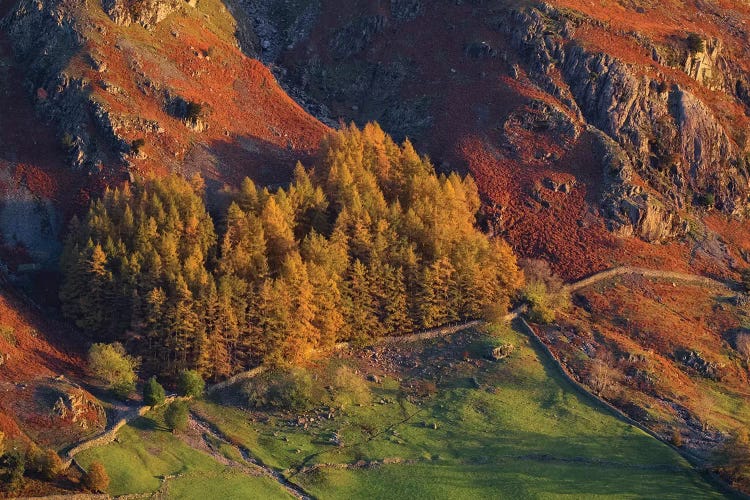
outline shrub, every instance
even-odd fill
[[[0,338],[3,338],[5,341],[14,346],[18,346],[17,341],[15,334],[15,330],[12,326],[4,325],[0,325]]]
[[[720,450],[717,458],[720,472],[729,479],[736,488],[747,491],[750,487],[750,440],[747,429],[739,429],[728,438]]]
[[[187,428],[188,420],[188,404],[184,401],[175,401],[167,407],[164,417],[166,425],[170,430],[179,432],[183,431]]]
[[[615,360],[609,351],[604,351],[599,358],[593,360],[589,366],[589,371],[588,382],[598,396],[604,396],[608,393],[610,389],[619,379],[619,373],[615,367]]]
[[[291,369],[282,373],[282,374],[269,388],[267,401],[270,406],[290,410],[299,410],[306,409],[311,404],[312,381],[310,375],[305,371],[301,369]]]
[[[186,120],[193,122],[197,121],[200,116],[202,109],[201,103],[192,102],[192,101],[188,103],[186,109]]]
[[[689,33],[686,40],[688,48],[691,54],[695,54],[699,52],[703,52],[705,48],[705,42],[699,34],[695,33]]]
[[[145,385],[143,391],[143,396],[144,404],[151,406],[155,406],[164,402],[165,398],[165,391],[162,385],[158,383],[156,377],[152,376]]]
[[[138,155],[145,144],[145,141],[142,137],[131,142],[131,149],[133,153],[133,154]]]
[[[332,386],[335,404],[341,408],[346,406],[365,403],[369,401],[371,396],[369,387],[365,380],[358,374],[347,366],[341,366],[335,370],[331,386]]]
[[[4,454],[0,458],[0,483],[5,491],[12,492],[17,491],[22,484],[25,470],[25,456],[19,452],[14,450]]]
[[[561,279],[552,273],[547,262],[542,260],[530,259],[524,261],[522,265],[526,279],[526,284],[522,291],[522,298],[529,306],[529,317],[532,321],[545,324],[554,321],[558,312],[569,307],[571,302],[570,295]]]
[[[91,491],[96,492],[105,493],[109,487],[110,479],[103,464],[95,460],[90,466],[83,479],[84,485]]]
[[[199,373],[194,370],[184,370],[179,373],[178,388],[178,394],[185,396],[200,397],[203,395],[205,388],[205,382]]]
[[[37,473],[49,480],[51,480],[58,476],[63,471],[63,463],[58,454],[53,449],[42,450],[35,444],[31,444],[26,451],[26,461],[27,469]]]
[[[64,463],[56,452],[50,448],[41,454],[41,464],[40,471],[43,476],[48,479],[51,480],[57,477],[64,470]]]
[[[706,208],[710,208],[714,207],[715,203],[715,195],[711,192],[699,195],[696,196],[696,202],[701,206]]]
[[[671,441],[674,446],[678,447],[682,447],[683,443],[682,436],[679,429],[675,428],[672,435]]]
[[[305,370],[298,368],[278,368],[246,382],[243,386],[243,392],[249,406],[257,408],[276,408],[286,410],[303,410],[308,408],[312,401],[312,381],[310,376]]]
[[[96,343],[91,346],[88,355],[89,367],[93,375],[107,383],[108,387],[119,397],[126,397],[135,390],[136,374],[135,372],[139,364],[137,359],[127,355],[122,345],[118,343],[108,344]]]

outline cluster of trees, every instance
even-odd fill
[[[4,450],[3,435],[0,431],[0,493],[4,492],[12,495],[22,490],[24,486],[24,476],[30,474],[52,481],[57,479],[66,472],[66,466],[58,454],[52,449],[42,449],[32,442],[26,444],[17,442],[13,449]],[[85,487],[91,491],[98,492],[106,492],[109,484],[109,479],[102,465],[95,461],[88,470],[83,474],[82,481]]]
[[[310,173],[298,164],[290,187],[270,192],[245,179],[215,223],[202,201],[202,180],[186,181],[176,176],[140,182],[107,192],[93,204],[84,220],[73,220],[62,260],[64,282],[60,294],[65,314],[97,341],[122,341],[132,354],[140,356],[145,371],[173,377],[183,369],[196,369],[205,377],[219,379],[263,362],[300,361],[313,351],[329,349],[337,341],[364,341],[375,337],[401,334],[478,316],[504,314],[522,278],[511,248],[500,239],[490,240],[474,226],[480,201],[472,178],[436,175],[427,157],[420,157],[408,142],[398,146],[375,124],[360,130],[350,127],[331,135],[324,145],[322,157]]]

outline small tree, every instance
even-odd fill
[[[164,417],[167,427],[174,432],[179,432],[184,430],[187,428],[188,420],[188,404],[184,401],[175,401],[167,407]]]
[[[23,454],[15,450],[4,454],[0,459],[0,485],[4,485],[3,488],[6,491],[12,492],[16,491],[22,486],[25,469],[25,458]]]
[[[750,487],[750,440],[746,429],[740,429],[731,435],[725,442],[719,453],[718,460],[721,472],[730,479],[735,487],[746,490]]]
[[[47,449],[43,455],[43,460],[42,473],[47,479],[51,480],[57,477],[63,472],[64,464],[58,454],[53,449]]]
[[[333,400],[337,407],[343,408],[349,405],[360,404],[368,402],[372,396],[368,385],[364,379],[357,373],[353,370],[345,366],[340,366],[333,374],[331,386],[334,395]]]
[[[120,397],[126,397],[135,390],[135,383],[137,379],[136,373],[139,363],[138,359],[128,356],[123,346],[119,343],[108,344],[96,343],[91,346],[88,354],[89,368],[96,377],[104,381],[113,392]]]
[[[163,386],[159,384],[155,376],[152,376],[143,387],[143,396],[144,404],[151,406],[155,406],[164,402],[166,394]]]
[[[522,298],[529,304],[529,316],[531,320],[540,323],[549,323],[555,320],[557,312],[566,309],[570,304],[570,295],[562,280],[558,276],[554,275],[546,261],[535,259],[529,259],[521,262],[526,280],[526,284],[522,291]]]
[[[37,473],[49,480],[56,478],[63,471],[63,463],[58,454],[52,449],[43,450],[33,443],[26,449],[26,463],[27,469]]]
[[[83,479],[84,484],[90,491],[104,493],[108,490],[109,486],[110,480],[105,468],[102,463],[95,461],[90,466]]]
[[[602,355],[592,361],[589,371],[589,385],[593,388],[597,395],[602,396],[608,391],[617,380],[619,374],[614,366],[615,361],[612,355],[607,350]]]
[[[205,382],[199,373],[194,370],[184,370],[179,373],[178,388],[178,392],[180,395],[194,397],[200,397],[203,395],[205,388]]]

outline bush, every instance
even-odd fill
[[[84,484],[90,491],[94,492],[105,493],[109,487],[110,479],[102,463],[95,461],[90,466],[83,479]]]
[[[682,447],[683,443],[682,436],[679,429],[675,428],[672,435],[671,441],[674,446],[678,447]]]
[[[0,485],[2,485],[4,491],[13,492],[19,489],[23,482],[23,477],[25,470],[25,456],[19,452],[14,450],[4,454],[0,459]]]
[[[28,470],[35,472],[49,480],[56,478],[63,470],[64,465],[58,454],[53,449],[42,450],[37,445],[33,444],[26,449],[26,464]]]
[[[187,428],[188,420],[188,414],[189,412],[187,403],[184,401],[175,401],[166,408],[164,417],[167,427],[174,432],[179,432],[183,431]]]
[[[197,121],[200,116],[202,108],[201,104],[192,101],[187,104],[186,113],[186,120],[193,122]]]
[[[702,194],[696,196],[696,202],[701,206],[707,208],[713,208],[715,204],[715,195],[709,192],[709,193]]]
[[[305,370],[298,368],[279,368],[248,381],[243,386],[243,392],[250,407],[261,408],[276,408],[286,410],[303,410],[308,408],[312,401],[312,381],[310,376]]]
[[[43,476],[49,480],[52,480],[61,474],[64,468],[64,463],[56,452],[51,449],[47,449],[42,455],[41,472]]]
[[[145,144],[145,141],[142,137],[131,142],[131,150],[133,154],[138,155]]]
[[[696,33],[689,33],[686,40],[687,41],[688,49],[691,54],[695,54],[699,52],[703,52],[705,49],[705,43],[701,36]]]
[[[89,367],[93,375],[107,383],[108,387],[119,397],[125,398],[134,391],[137,377],[135,372],[139,364],[138,360],[128,355],[120,343],[107,344],[97,343],[91,346],[88,355]]]
[[[729,479],[734,487],[744,491],[750,490],[750,440],[747,429],[740,429],[735,432],[726,440],[721,448],[717,457],[719,465],[719,470],[723,475]]]
[[[178,394],[185,396],[200,397],[203,395],[205,388],[205,382],[199,373],[194,370],[184,370],[179,373],[178,388]]]
[[[143,396],[144,404],[151,406],[155,406],[164,402],[166,394],[163,386],[159,384],[155,376],[152,376],[145,385],[143,391]]]
[[[558,312],[568,308],[571,302],[570,296],[562,280],[557,276],[553,274],[546,261],[529,259],[524,261],[522,265],[526,279],[526,284],[522,291],[522,298],[529,306],[529,318],[535,322],[545,324],[554,321]]]
[[[371,397],[370,388],[364,379],[358,374],[348,367],[341,366],[334,371],[331,385],[333,392],[334,403],[341,408],[351,405],[362,404],[368,402]]]
[[[2,338],[8,343],[13,346],[17,346],[18,344],[15,334],[15,330],[12,326],[6,325],[0,325],[0,338]]]

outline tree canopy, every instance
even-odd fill
[[[522,280],[512,250],[502,239],[491,239],[477,229],[475,217],[481,203],[473,179],[455,174],[437,176],[428,158],[420,157],[408,141],[399,146],[374,123],[360,130],[352,126],[331,134],[323,145],[321,158],[310,171],[298,163],[290,186],[271,192],[247,179],[231,195],[231,203],[215,224],[202,201],[202,181],[189,182],[177,176],[137,182],[108,192],[92,205],[84,220],[73,220],[62,260],[64,282],[60,293],[65,313],[83,330],[98,340],[120,340],[143,359],[145,371],[174,377],[183,370],[193,369],[205,378],[223,378],[263,362],[299,361],[340,341],[364,341],[381,336],[396,335],[482,315],[486,310],[505,310]]]

